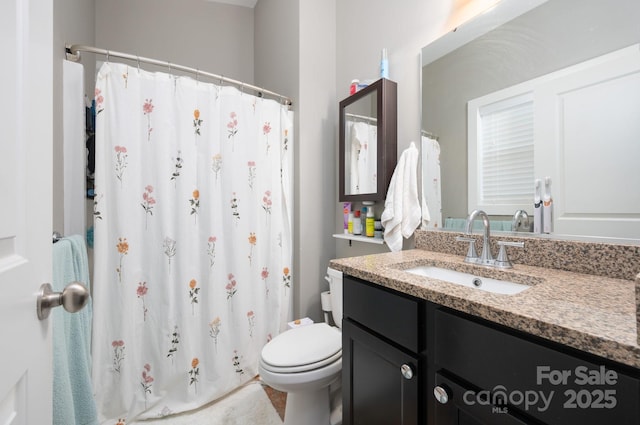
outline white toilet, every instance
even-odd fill
[[[340,382],[342,366],[342,345],[341,330],[326,323],[317,323],[288,330],[275,337],[263,347],[259,365],[259,374],[266,384],[280,391],[287,392],[287,396],[284,425],[336,425],[341,423],[341,399],[339,393],[336,398],[339,405],[332,410],[332,404],[330,398],[330,386],[333,390]],[[342,323],[342,272],[329,268],[327,270],[330,289],[332,319],[339,328]]]

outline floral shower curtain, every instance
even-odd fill
[[[96,193],[94,201],[95,237],[93,367],[94,390],[102,424],[125,423],[135,419],[160,417],[195,408],[222,396],[256,376],[261,346],[283,329],[289,309],[292,254],[292,116],[285,106],[237,90],[163,73],[152,73],[122,64],[105,63],[98,73],[96,87]]]

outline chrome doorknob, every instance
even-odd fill
[[[88,301],[90,295],[88,290],[81,282],[72,282],[66,286],[62,292],[53,292],[51,284],[47,283],[42,284],[37,298],[37,314],[40,321],[48,318],[51,309],[58,306],[62,305],[67,312],[74,313],[82,309]]]

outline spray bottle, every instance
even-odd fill
[[[534,201],[534,226],[533,233],[542,233],[542,210],[541,187],[541,182],[540,178],[535,180]]]
[[[553,200],[551,196],[551,192],[550,188],[551,184],[551,179],[548,175],[545,179],[545,192],[543,200],[543,233],[553,233]]]

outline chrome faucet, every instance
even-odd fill
[[[488,215],[484,211],[475,209],[471,212],[466,221],[466,235],[469,236],[472,234],[473,224],[477,217],[482,218],[483,224],[483,240],[482,253],[479,258],[475,249],[475,238],[458,236],[455,240],[469,243],[468,251],[464,260],[465,262],[504,269],[512,268],[513,267],[507,255],[506,246],[524,248],[524,242],[497,241],[500,248],[498,258],[494,260],[491,252],[490,237],[490,224]]]
[[[466,234],[471,236],[474,221],[478,217],[482,218],[483,226],[483,241],[482,252],[478,263],[484,265],[494,265],[494,260],[491,253],[490,238],[490,224],[488,215],[482,210],[475,209],[471,212],[466,221]]]
[[[525,210],[519,209],[514,213],[512,221],[511,230],[515,232],[518,231],[522,227],[523,223],[527,231],[531,231],[530,227],[529,216]]]

